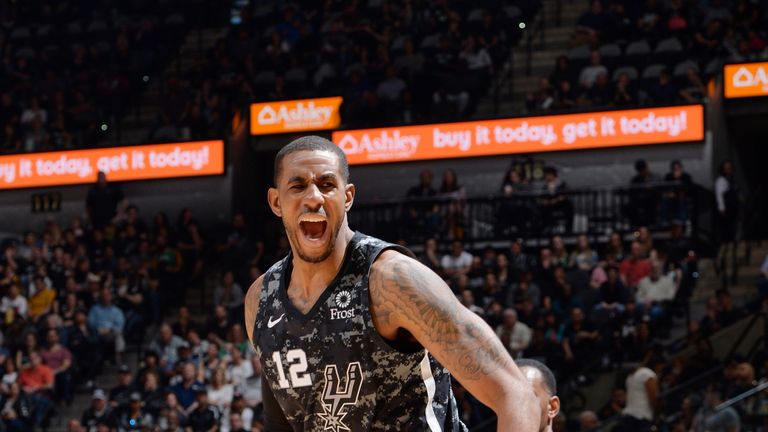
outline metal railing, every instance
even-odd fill
[[[516,238],[535,239],[546,239],[553,235],[587,234],[595,238],[601,238],[613,232],[626,232],[644,225],[655,231],[666,230],[672,222],[684,224],[688,237],[700,242],[710,242],[712,229],[707,226],[705,217],[710,208],[706,195],[707,191],[699,186],[684,187],[679,185],[659,183],[648,187],[585,188],[560,191],[554,194],[539,191],[515,193],[509,196],[502,194],[471,198],[449,197],[427,198],[403,198],[356,205],[355,211],[349,213],[349,223],[353,228],[390,240],[404,240],[409,244],[418,244],[431,237],[443,240],[457,239],[470,243],[505,242]]]

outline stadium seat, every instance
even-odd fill
[[[10,39],[16,40],[23,39],[27,39],[31,37],[31,32],[29,28],[27,27],[18,27],[14,29],[13,29],[9,35]]]
[[[683,46],[679,39],[672,37],[660,41],[654,50],[653,60],[652,61],[656,63],[662,63],[671,66],[675,63],[683,58]]]
[[[687,60],[677,64],[674,68],[673,72],[673,76],[685,76],[690,68],[693,68],[698,73],[700,69],[698,63],[692,60]]]
[[[602,62],[607,68],[612,69],[621,61],[622,52],[620,47],[616,44],[608,44],[601,46],[598,50],[602,60]]]
[[[614,70],[612,78],[615,82],[621,74],[626,74],[632,80],[636,80],[639,75],[637,68],[633,66],[623,66]]]
[[[647,58],[651,52],[651,48],[647,41],[642,40],[640,41],[636,41],[631,43],[626,47],[625,52],[626,62],[632,64],[644,64],[648,62]]]

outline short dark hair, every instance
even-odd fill
[[[648,168],[646,160],[640,159],[635,162],[634,167],[637,172],[644,171]]]
[[[518,368],[529,367],[538,370],[541,374],[543,383],[551,397],[557,394],[557,383],[553,373],[546,365],[539,361],[532,359],[521,359],[515,361]]]
[[[280,150],[275,157],[274,166],[274,176],[273,180],[275,185],[277,185],[279,176],[281,172],[281,165],[283,158],[292,153],[300,151],[327,151],[333,153],[337,156],[342,177],[347,184],[349,181],[349,171],[347,158],[343,150],[332,142],[320,136],[311,135],[299,138],[291,142]]]

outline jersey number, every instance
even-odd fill
[[[272,358],[276,366],[278,377],[278,382],[279,388],[284,389],[291,387],[295,388],[308,386],[312,385],[310,374],[306,372],[308,366],[305,352],[301,349],[292,349],[287,352],[286,359],[289,365],[288,369],[290,381],[286,378],[279,350],[273,353]]]

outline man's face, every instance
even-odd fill
[[[522,367],[521,371],[526,378],[531,384],[535,394],[539,400],[541,416],[539,430],[541,432],[545,431],[549,425],[559,412],[560,404],[559,397],[550,395],[543,382],[541,372],[537,369],[530,367]]]
[[[354,185],[346,183],[341,172],[338,158],[335,154],[325,151],[298,151],[285,156],[281,163],[281,170],[276,187],[269,190],[269,204],[274,214],[282,219],[290,243],[294,252],[301,260],[311,263],[321,263],[330,256],[334,249],[339,232],[346,221],[346,212],[351,208],[355,193]]]

